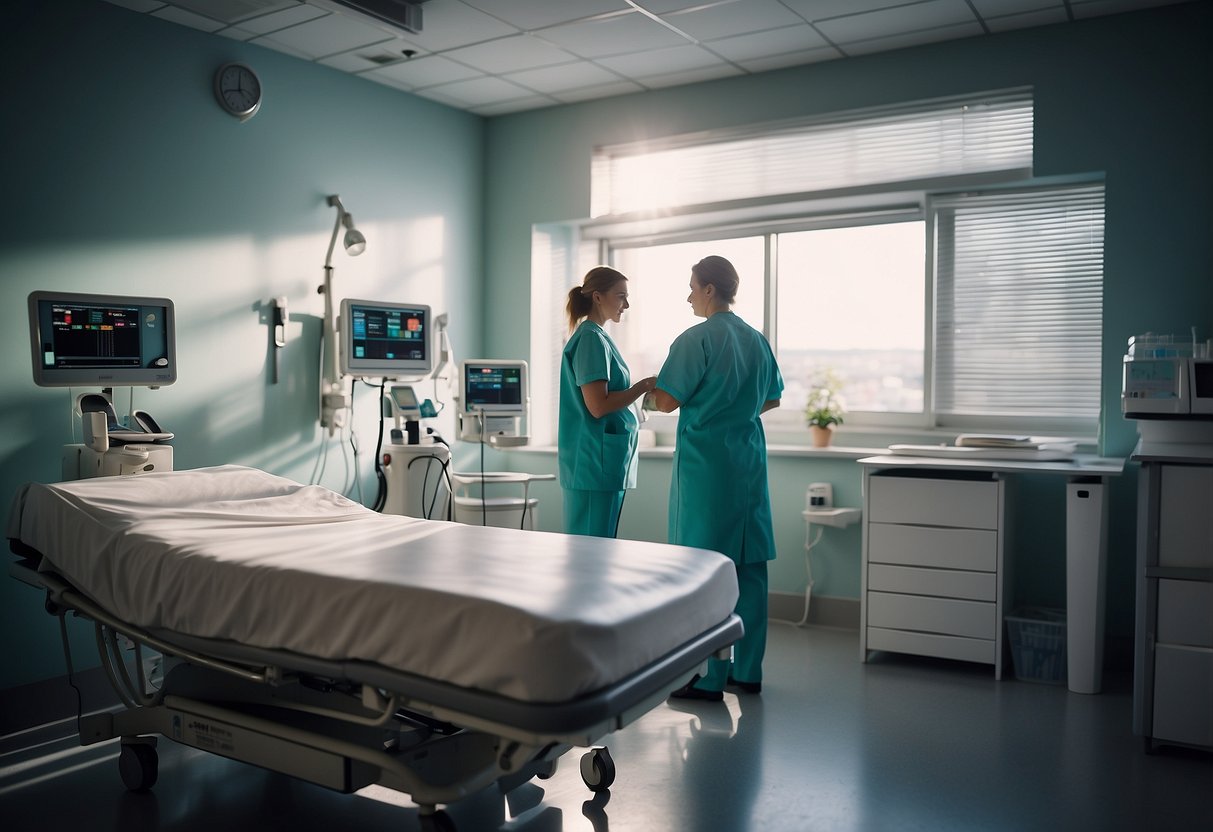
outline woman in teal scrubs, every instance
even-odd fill
[[[688,329],[674,341],[657,379],[654,402],[659,411],[679,411],[669,510],[669,542],[722,552],[735,562],[740,595],[735,611],[743,621],[746,635],[735,645],[733,662],[711,658],[705,678],[697,677],[672,695],[677,698],[720,700],[727,684],[747,693],[760,693],[767,632],[767,561],[776,557],[768,486],[765,436],[760,414],[779,405],[784,384],[767,339],[730,311],[740,280],[734,267],[725,257],[708,256],[692,267],[689,301],[694,314],[707,320]]]
[[[607,321],[620,322],[623,312],[629,308],[626,276],[611,267],[598,266],[588,271],[581,286],[570,289],[566,306],[571,336],[562,353],[558,438],[559,478],[564,494],[565,531],[571,534],[615,537],[626,488],[636,487],[636,452],[639,421],[631,405],[654,388],[655,377],[648,377],[632,385],[626,363],[604,327]]]

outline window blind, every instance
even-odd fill
[[[934,409],[941,422],[949,415],[1076,418],[1097,419],[1100,409],[1104,203],[1103,185],[1026,193],[961,196],[934,199],[937,274]]]
[[[1032,164],[1033,106],[1031,90],[1016,90],[973,98],[938,100],[894,107],[835,113],[817,119],[752,125],[743,129],[692,134],[662,140],[595,148],[591,173],[591,213],[594,217],[635,212],[917,180],[943,176],[1030,169]]]

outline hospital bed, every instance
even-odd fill
[[[743,631],[733,609],[738,592],[732,563],[717,553],[675,546],[476,526],[378,514],[330,491],[237,465],[24,487],[15,499],[8,528],[15,577],[46,591],[46,610],[59,617],[71,674],[65,615],[92,620],[102,665],[126,707],[80,718],[80,742],[85,745],[120,737],[119,770],[128,789],[145,790],[156,782],[158,736],[350,793],[374,783],[412,796],[426,830],[454,828],[450,815],[438,808],[494,785],[503,791],[554,773],[558,759],[574,747],[587,748],[579,763],[589,789],[606,790],[614,777],[614,762],[599,741],[660,703],[714,655],[724,656]]]

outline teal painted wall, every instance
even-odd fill
[[[592,147],[777,119],[1025,85],[1035,88],[1035,173],[1041,177],[1104,173],[1107,187],[1106,257],[1103,342],[1103,453],[1127,457],[1135,443],[1135,426],[1119,416],[1120,364],[1128,336],[1140,331],[1185,333],[1193,323],[1207,333],[1213,328],[1213,187],[1213,164],[1209,148],[1213,92],[1213,4],[1194,3],[1043,28],[982,37],[501,117],[490,121],[488,131],[486,299],[499,313],[486,320],[486,340],[493,355],[526,355],[530,232],[532,224],[587,217]],[[1064,479],[1039,477],[1023,480],[1014,519],[1019,530],[1015,593],[1019,603],[1064,604]],[[852,462],[776,456],[770,467],[779,556],[771,570],[772,590],[800,593],[805,584],[801,511],[808,482],[833,481],[841,503],[859,505],[859,470]],[[1112,482],[1108,588],[1110,634],[1132,636],[1136,467]],[[664,459],[642,459],[639,489],[627,497],[622,528],[624,535],[663,541],[670,462]],[[814,555],[815,593],[852,598],[859,597],[859,532],[829,530]],[[543,527],[559,529],[559,490],[553,486],[540,516]],[[553,472],[554,459],[516,453],[513,465]],[[842,443],[867,446],[883,442],[843,434]]]
[[[460,354],[481,350],[484,121],[477,117],[314,64],[92,0],[36,1],[7,4],[1,67],[12,83],[3,84],[3,220],[0,224],[0,297],[7,325],[0,332],[0,378],[6,391],[0,422],[0,505],[7,507],[20,482],[59,480],[61,445],[72,440],[68,391],[32,385],[25,309],[28,292],[39,289],[168,296],[174,300],[178,319],[179,381],[158,391],[139,390],[134,401],[174,433],[177,468],[239,462],[307,481],[317,459],[322,435],[316,423],[322,268],[335,216],[324,197],[338,192],[369,241],[362,257],[335,254],[335,296],[418,301],[450,313],[452,341]],[[0,671],[0,689],[64,673],[57,627],[34,590],[0,579],[0,629],[14,636]],[[260,114],[241,124],[218,109],[211,87],[215,68],[230,59],[249,63],[261,76],[266,95]],[[266,303],[286,295],[292,317],[278,385],[270,385]],[[355,400],[367,502],[375,495],[369,464],[374,448],[376,392],[361,387]],[[341,491],[347,476],[340,449],[329,450],[324,483]],[[87,667],[94,651],[77,638],[76,660]],[[126,412],[126,391],[116,391],[117,410]]]

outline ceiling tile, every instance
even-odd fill
[[[659,23],[637,12],[608,18],[564,25],[543,30],[539,36],[578,55],[591,58],[686,44],[687,40]]]
[[[390,40],[358,48],[348,52],[319,59],[319,63],[347,72],[359,73],[398,62],[409,60],[403,53],[407,50],[414,52],[414,58],[422,52],[415,44],[402,38],[396,38]]]
[[[800,17],[776,0],[745,0],[745,2],[736,2],[662,15],[663,19],[683,32],[701,41],[737,35],[784,26],[795,26],[803,23]]]
[[[463,0],[466,4],[525,30],[533,30],[607,13],[631,10],[630,5],[624,0],[550,0]]]
[[[572,89],[554,93],[553,97],[564,103],[573,103],[582,101],[598,99],[639,92],[643,92],[644,88],[633,82],[620,80],[612,83]]]
[[[1115,13],[1173,4],[1185,0],[1072,0],[1070,6],[1076,19],[1081,19]]]
[[[147,13],[152,11],[165,5],[165,3],[155,0],[106,0],[106,2],[140,13]]]
[[[842,56],[835,47],[828,46],[815,49],[799,51],[745,60],[739,60],[735,62],[748,71],[756,73],[831,60]]]
[[[364,73],[368,77],[388,77],[413,89],[441,84],[479,76],[478,71],[440,56],[424,56]]]
[[[224,23],[181,9],[170,6],[166,6],[151,12],[151,16],[197,29],[208,32],[213,32],[225,27]]]
[[[429,52],[436,52],[520,33],[519,29],[457,0],[435,0],[422,5],[423,32],[416,34],[408,33],[408,37],[416,42]]]
[[[658,14],[664,14],[685,9],[723,5],[745,2],[749,0],[636,0],[635,5],[641,7],[647,11]]]
[[[500,78],[488,77],[481,77],[438,86],[418,91],[418,93],[430,97],[442,96],[460,106],[472,106],[489,104],[521,98],[534,97],[532,92]]]
[[[850,15],[820,22],[816,25],[833,42],[840,44],[899,35],[920,30],[933,29],[958,24],[974,22],[976,18],[971,9],[964,0],[929,0],[925,2],[895,8]]]
[[[762,58],[774,55],[819,48],[828,46],[827,42],[811,27],[806,24],[796,26],[732,37],[706,42],[704,46],[729,60],[737,62]]]
[[[1023,28],[1047,25],[1067,22],[1067,17],[1064,8],[1049,9],[989,18],[984,21],[991,32],[1000,32]]]
[[[529,96],[529,97],[491,104],[472,107],[470,111],[480,116],[490,117],[554,106],[560,103],[554,99],[546,96]]]
[[[907,5],[907,0],[781,0],[785,5],[808,21],[815,22],[836,17]]]
[[[983,35],[985,30],[976,22],[941,27],[905,34],[854,42],[841,46],[848,55],[858,55],[898,49],[943,41]]]
[[[620,77],[604,68],[588,62],[573,63],[513,73],[505,77],[537,92],[546,93],[554,93],[584,87],[605,85],[621,81]]]
[[[628,77],[637,78],[655,75],[661,75],[712,66],[724,66],[720,58],[698,46],[688,45],[597,59],[597,63]]]
[[[445,56],[469,65],[487,73],[500,74],[573,61],[575,56],[531,35],[522,34],[444,52]]]
[[[391,40],[392,36],[385,30],[342,15],[332,14],[285,29],[279,30],[257,39],[256,43],[270,42],[283,45],[315,59],[320,57],[344,52],[371,44]]]
[[[653,88],[677,86],[745,74],[743,70],[728,64],[719,64],[714,66],[655,76],[647,76],[638,80],[647,87]]]
[[[1065,13],[1065,3],[1061,0],[970,0],[972,5],[983,19],[1048,9]]]
[[[281,29],[315,19],[326,14],[325,10],[304,4],[239,22],[239,28],[259,34],[266,34]]]
[[[247,41],[257,36],[256,33],[248,32],[235,27],[228,27],[216,32],[216,34],[238,41]]]

